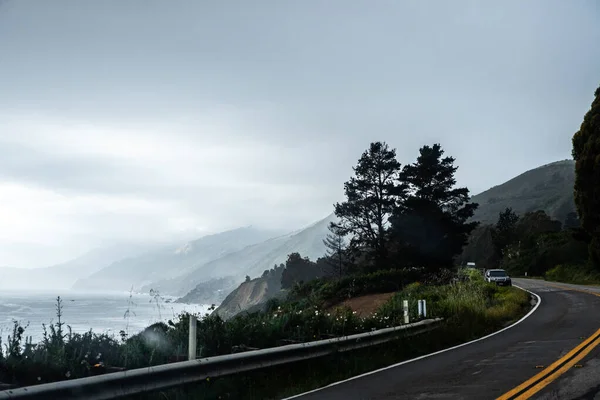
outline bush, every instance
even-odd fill
[[[600,283],[600,273],[588,266],[582,265],[566,265],[562,264],[556,266],[545,273],[544,277],[546,280],[577,284],[595,284]]]
[[[400,291],[408,284],[416,281],[423,277],[422,271],[416,269],[393,269],[389,270],[383,270],[367,274],[354,275],[348,276],[338,280],[328,279],[317,279],[293,288],[290,294],[290,300],[300,302],[311,299],[311,303],[321,306],[325,306],[337,303],[349,298],[376,293],[384,293]]]
[[[428,317],[445,317],[444,329],[453,334],[448,340],[468,339],[495,328],[520,315],[527,305],[528,295],[515,288],[500,288],[479,280],[434,286],[416,282],[408,283],[370,317],[360,317],[348,308],[330,311],[315,305],[308,306],[298,301],[271,301],[264,313],[243,314],[226,321],[215,314],[206,314],[198,319],[197,338],[200,357],[207,357],[254,349],[341,336],[399,325],[403,323],[403,300],[409,300],[411,322],[417,319],[417,299],[427,299]],[[120,341],[106,335],[96,335],[90,331],[83,334],[62,333],[62,322],[50,326],[44,341],[34,345],[24,339],[26,328],[16,323],[6,346],[7,351],[0,355],[0,381],[27,385],[87,376],[109,367],[139,368],[186,359],[190,314],[183,313],[176,320],[152,325],[139,334],[129,337],[123,332]],[[371,290],[390,290],[385,281],[378,284],[373,276],[385,276],[403,284],[408,275],[396,271],[384,271],[343,281],[321,281],[298,287],[298,291],[309,290],[333,295],[337,289],[352,282],[354,286],[345,286],[361,294]]]

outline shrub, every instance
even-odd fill
[[[546,280],[569,283],[580,284],[589,284],[600,283],[600,273],[588,266],[582,265],[567,265],[561,264],[547,271],[544,276]]]

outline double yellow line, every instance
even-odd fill
[[[540,391],[569,370],[586,356],[596,347],[600,344],[600,328],[583,342],[574,348],[565,355],[546,368],[544,370],[498,398],[495,400],[523,400],[528,399]],[[549,284],[551,286],[567,290],[572,290],[595,295],[600,297],[600,294],[590,291]]]

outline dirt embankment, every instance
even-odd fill
[[[331,307],[330,308],[331,311],[341,307],[348,307],[362,317],[366,317],[371,315],[374,313],[396,293],[391,291],[390,293],[386,293],[367,295],[349,299]]]
[[[226,319],[230,318],[236,314],[249,308],[265,301],[269,292],[268,283],[265,279],[256,279],[248,282],[244,282],[227,296],[223,302],[215,311],[219,315],[223,318]]]

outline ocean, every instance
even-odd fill
[[[96,333],[104,333],[118,337],[121,330],[128,330],[130,335],[137,333],[153,323],[173,319],[180,313],[184,311],[203,314],[208,311],[209,305],[190,305],[168,302],[176,299],[165,295],[157,302],[148,294],[132,294],[131,298],[129,292],[119,293],[96,293],[92,294],[67,290],[52,292],[29,292],[0,290],[0,336],[5,344],[8,335],[12,334],[13,320],[19,321],[23,326],[28,325],[23,335],[32,337],[34,343],[39,342],[43,336],[43,323],[47,325],[57,322],[56,311],[56,297],[61,295],[62,303],[62,321],[65,325],[70,325],[74,333],[83,333],[91,329]],[[129,308],[129,317],[126,315]]]

